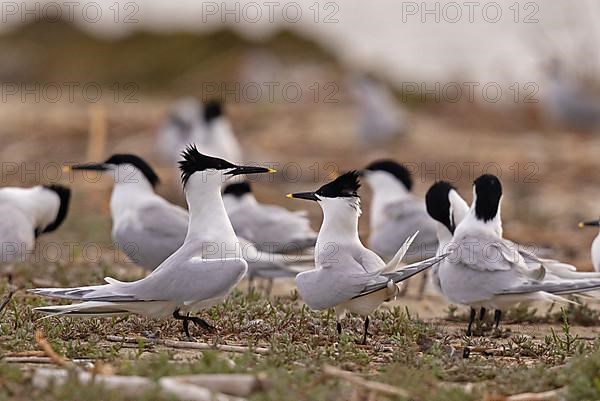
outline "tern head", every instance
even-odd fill
[[[51,232],[57,229],[63,222],[66,218],[70,202],[71,192],[69,188],[61,185],[54,184],[52,185],[47,185],[43,186],[44,190],[48,191],[56,195],[59,200],[58,208],[54,208],[53,214],[49,223],[43,227],[36,228],[35,233],[36,237],[41,234]]]
[[[217,100],[209,100],[205,105],[203,111],[203,118],[206,124],[210,123],[214,120],[222,116],[223,114],[223,108],[221,102]]]
[[[192,144],[187,147],[182,153],[182,160],[178,161],[184,188],[192,181],[203,183],[203,185],[212,184],[220,189],[223,182],[235,176],[245,174],[249,174],[272,173],[276,172],[274,169],[262,167],[250,166],[239,166],[220,158],[208,156],[201,153],[197,150],[196,146]]]
[[[130,154],[114,154],[105,161],[101,163],[93,163],[77,164],[70,167],[70,169],[75,170],[108,171],[113,171],[113,178],[116,183],[138,183],[141,179],[145,179],[154,188],[159,182],[159,177],[146,161],[136,155]]]
[[[449,234],[453,234],[457,226],[464,218],[467,215],[469,208],[468,204],[462,199],[453,185],[445,181],[438,181],[430,187],[425,197],[427,212],[432,218],[441,224],[448,230]]]
[[[392,160],[379,160],[369,164],[366,168],[361,171],[361,175],[365,177],[370,186],[376,191],[387,187],[391,185],[401,184],[406,192],[410,192],[413,186],[413,182],[410,171],[403,165]]]
[[[495,175],[485,174],[476,179],[474,182],[473,193],[473,200],[476,219],[486,222],[494,219],[499,213],[499,209],[502,197],[502,186],[499,179]]]
[[[341,175],[334,180],[322,186],[316,192],[305,192],[289,194],[286,197],[316,201],[325,210],[329,208],[334,209],[342,208],[345,206],[349,206],[360,214],[360,199],[357,192],[360,187],[359,178],[359,173],[356,171],[351,171]]]

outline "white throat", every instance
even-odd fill
[[[125,172],[117,169],[113,171],[115,183],[111,196],[110,205],[111,215],[114,222],[118,222],[122,218],[126,216],[128,212],[141,206],[144,202],[157,196],[152,185],[146,178],[141,171],[131,166],[131,168]]]
[[[189,212],[189,224],[185,242],[196,241],[202,241],[206,253],[202,256],[215,258],[234,257],[241,257],[241,252],[239,242],[226,211],[221,193],[221,186],[219,182],[215,182],[214,177],[207,179],[203,173],[194,173],[187,182],[185,189]]]
[[[325,250],[328,244],[361,244],[358,233],[358,220],[361,214],[360,201],[358,197],[330,198],[325,197],[321,197],[319,203],[323,211],[323,223],[317,237],[317,249],[321,250]]]

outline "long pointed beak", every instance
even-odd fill
[[[585,227],[586,226],[591,226],[596,227],[600,226],[600,220],[594,220],[592,221],[582,222],[578,223],[578,227],[581,228]]]
[[[109,170],[109,166],[103,163],[85,163],[83,164],[77,164],[70,166],[70,170],[84,170],[101,171],[105,171]]]
[[[287,194],[286,197],[289,198],[303,199],[306,200],[317,201],[319,200],[314,192],[301,192],[303,193],[299,193]]]
[[[275,173],[276,171],[275,169],[262,167],[250,166],[236,166],[236,168],[226,173],[225,174],[233,176],[245,174],[252,174],[271,173]]]

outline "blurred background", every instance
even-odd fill
[[[593,21],[600,11],[599,2],[579,0],[568,2],[525,1],[469,2],[427,1],[217,1],[56,1],[1,2],[0,75],[2,102],[0,109],[0,158],[2,186],[58,182],[72,186],[75,196],[66,226],[41,241],[69,239],[101,243],[110,248],[110,177],[91,184],[77,175],[60,173],[64,163],[104,160],[114,152],[139,154],[155,165],[163,182],[158,191],[175,202],[183,202],[173,164],[162,159],[158,134],[183,97],[222,101],[246,160],[275,166],[280,172],[273,183],[256,183],[257,199],[291,208],[307,207],[315,228],[319,227],[321,215],[318,206],[286,201],[284,193],[317,187],[335,172],[361,168],[377,158],[392,158],[407,165],[415,175],[415,193],[421,197],[436,179],[452,181],[470,202],[472,180],[484,172],[499,174],[506,188],[503,216],[507,238],[553,250],[553,255],[577,264],[583,270],[592,269],[588,249],[596,230],[577,231],[577,221],[599,216],[600,168],[600,27]],[[368,212],[361,218],[361,232],[368,236]],[[364,211],[368,211],[369,189],[363,188]]]

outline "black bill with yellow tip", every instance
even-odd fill
[[[232,170],[225,173],[225,174],[233,176],[245,174],[253,174],[270,173],[274,173],[277,171],[275,170],[270,168],[251,166],[237,166]]]
[[[306,200],[317,201],[319,200],[315,193],[313,192],[300,192],[302,193],[297,193],[287,194],[286,197],[291,198],[302,199]]]
[[[579,228],[584,228],[582,227],[589,226],[596,227],[600,226],[600,220],[591,220],[593,221],[581,222],[578,225]]]

